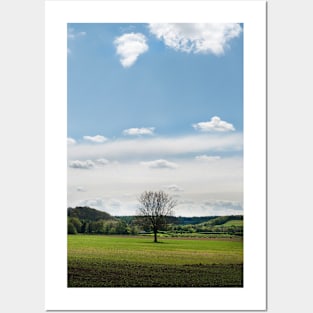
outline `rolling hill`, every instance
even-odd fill
[[[92,208],[86,207],[77,207],[73,208],[68,208],[67,211],[67,216],[70,217],[75,217],[81,220],[92,222],[92,221],[107,220],[116,220],[116,218],[105,212],[97,210]]]

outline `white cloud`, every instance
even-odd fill
[[[85,192],[86,190],[81,186],[77,186],[76,189],[76,191],[81,192]]]
[[[68,165],[70,168],[79,169],[90,169],[98,167],[102,167],[110,163],[109,162],[107,159],[101,158],[100,159],[94,160],[73,160],[69,161]]]
[[[67,35],[68,39],[74,40],[80,37],[82,37],[86,35],[88,33],[84,32],[75,32],[74,28],[70,28],[68,29],[68,33]]]
[[[243,205],[241,201],[237,201],[221,200],[214,200],[212,201],[205,201],[203,204],[204,207],[208,209],[210,209],[217,212],[222,211],[224,212],[229,211],[243,211]]]
[[[104,158],[101,158],[94,161],[99,165],[105,165],[109,164],[109,161],[108,160]]]
[[[223,211],[227,214],[240,213],[238,202],[243,203],[243,157],[224,157],[217,162],[208,162],[204,164],[200,162],[195,162],[194,158],[186,159],[175,159],[176,169],[156,169],[136,162],[125,160],[117,165],[111,162],[106,166],[96,166],[90,170],[80,170],[73,168],[68,168],[68,205],[72,207],[84,199],[102,199],[101,204],[98,200],[98,208],[107,211],[112,214],[135,214],[138,203],[138,197],[144,190],[158,190],[162,189],[173,196],[180,195],[176,209],[176,215],[194,216],[199,215],[220,215]],[[83,186],[86,192],[76,192],[77,186]],[[122,203],[118,209],[118,201],[110,203],[112,199],[118,200]],[[226,203],[226,201],[233,202],[232,206]],[[218,199],[222,199],[215,203],[213,202]]]
[[[235,129],[233,125],[227,122],[221,120],[220,117],[215,116],[211,118],[211,121],[204,122],[200,122],[192,125],[194,129],[199,130],[205,132],[220,132],[235,131]]]
[[[70,145],[76,144],[76,140],[72,138],[68,137],[67,140],[67,144]]]
[[[150,32],[156,36],[159,39],[164,41],[165,45],[178,51],[190,53],[201,53],[205,54],[210,53],[217,55],[224,54],[225,48],[228,47],[228,42],[232,39],[239,36],[242,30],[239,24],[235,23],[217,23],[219,24],[188,23],[170,24],[160,23],[150,24],[149,25]]]
[[[147,128],[133,128],[125,129],[123,132],[124,135],[153,135],[154,133],[154,127],[151,127]]]
[[[214,156],[202,155],[198,155],[200,156],[196,156],[195,159],[199,161],[204,161],[208,162],[218,160],[222,158],[219,156]]]
[[[196,154],[208,153],[208,151],[241,151],[243,142],[242,133],[226,133],[222,135],[217,133],[203,133],[190,136],[163,138],[157,137],[133,138],[125,140],[118,140],[105,142],[103,145],[78,144],[68,146],[68,155],[69,159],[93,159],[101,158],[104,156],[109,159],[123,160],[124,159],[135,158],[143,160],[143,158],[155,159],[191,153]]]
[[[171,185],[164,186],[164,189],[174,192],[181,192],[185,190],[179,186],[175,184],[171,184]]]
[[[158,160],[151,161],[145,162],[141,162],[141,164],[148,167],[152,169],[174,169],[178,167],[176,163],[170,162],[166,160],[162,159],[160,159]]]
[[[106,137],[99,135],[95,135],[97,136],[83,136],[83,139],[94,143],[103,143],[107,141],[108,139]]]
[[[95,163],[93,161],[89,160],[83,161],[79,160],[69,161],[69,166],[70,168],[81,169],[90,169],[95,167]]]
[[[116,199],[110,199],[107,204],[108,206],[109,207],[113,209],[118,209],[122,206],[122,202],[120,200]]]
[[[68,207],[79,207],[77,206],[83,207],[85,206],[106,212],[113,216],[126,215],[135,215],[136,211],[138,205],[137,200],[132,199],[131,201],[127,202],[121,202],[118,198],[114,198],[90,197],[92,198],[73,200],[68,201]]]
[[[127,33],[115,39],[114,43],[116,47],[117,54],[120,56],[120,61],[123,67],[129,67],[133,65],[136,61],[139,55],[140,55],[148,51],[148,46],[146,43],[146,38],[143,34],[139,33]]]
[[[194,200],[186,198],[184,199],[179,199],[176,209],[177,215],[186,216],[213,216],[234,215],[243,214],[243,202],[239,200],[217,200],[213,199],[201,201],[201,200],[194,198]]]
[[[100,210],[105,210],[105,204],[103,200],[104,199],[98,198],[96,199],[91,199],[79,200],[74,202],[68,205],[71,207],[78,207],[78,206],[82,207],[86,206],[92,208],[94,208]]]

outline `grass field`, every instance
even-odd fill
[[[75,287],[243,287],[243,240],[233,239],[172,239],[162,238],[160,243],[153,243],[151,238],[143,237],[112,236],[96,235],[68,235],[68,287]]]
[[[222,225],[223,227],[238,226],[243,226],[243,220],[230,220],[232,221],[228,221]]]

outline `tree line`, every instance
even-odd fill
[[[128,224],[124,221],[119,219],[105,220],[100,219],[96,221],[80,220],[79,218],[75,217],[68,217],[68,234],[75,234],[79,233],[84,234],[105,234],[109,235],[112,234],[135,235],[139,233],[139,226],[132,224]]]
[[[87,207],[68,208],[68,234],[75,234],[79,233],[88,234],[107,234],[136,235],[140,233],[152,233],[154,238],[154,242],[158,242],[158,233],[166,231],[168,233],[174,234],[194,233],[225,234],[243,236],[243,215],[223,216],[195,217],[175,217],[174,207],[178,204],[169,195],[162,191],[144,191],[138,199],[139,204],[136,216],[114,217],[107,213]],[[236,223],[225,225],[228,221],[236,221]]]

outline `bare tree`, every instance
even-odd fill
[[[169,195],[162,191],[152,192],[154,191],[144,191],[140,196],[138,200],[140,204],[139,209],[139,214],[140,220],[139,220],[142,225],[148,225],[154,234],[154,242],[157,242],[157,235],[158,231],[166,226],[168,222],[168,218],[174,215],[174,211],[173,209],[176,205],[176,201],[172,199]]]

